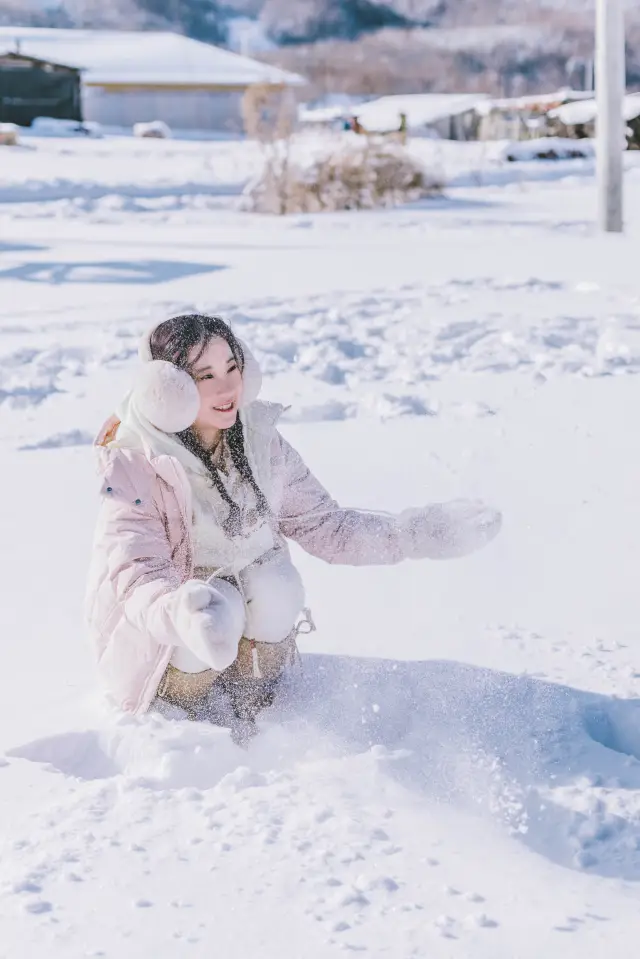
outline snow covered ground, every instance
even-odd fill
[[[626,157],[629,230],[625,239],[597,236],[591,162],[498,165],[478,147],[421,143],[417,150],[439,150],[454,184],[445,198],[396,211],[279,220],[235,212],[236,195],[259,161],[248,144],[26,139],[23,151],[3,150],[0,215],[0,404],[3,472],[0,629],[6,663],[0,675],[0,959],[222,955],[231,959],[318,959],[351,952],[393,959],[590,959],[635,957],[640,929],[640,680],[638,570],[640,562],[640,433],[635,425],[640,364],[640,175],[633,156]],[[504,508],[505,532],[490,551],[462,562],[351,570],[326,567],[296,550],[319,631],[303,642],[304,670],[248,752],[239,751],[220,729],[109,715],[101,704],[82,622],[82,595],[97,494],[90,439],[132,379],[138,335],[159,315],[195,307],[220,311],[251,344],[267,373],[264,395],[291,405],[282,428],[334,494],[344,502],[391,509],[462,495],[479,495]]]

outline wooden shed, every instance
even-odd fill
[[[79,121],[82,119],[81,78],[79,69],[15,52],[0,53],[0,122],[29,126],[36,117],[42,116]]]

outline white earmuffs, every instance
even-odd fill
[[[200,404],[199,393],[195,382],[187,372],[166,361],[152,359],[150,341],[157,324],[140,339],[139,356],[143,364],[133,391],[132,397],[141,414],[156,428],[167,433],[178,433],[192,426],[197,417]],[[244,357],[242,407],[248,406],[258,398],[262,383],[262,377],[259,365],[246,344],[238,338]]]

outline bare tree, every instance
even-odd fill
[[[271,203],[282,214],[286,213],[292,136],[294,131],[296,112],[295,98],[289,88],[263,85],[256,85],[249,88],[243,97],[242,110],[246,135],[260,143],[265,157],[262,178],[263,190],[269,193],[272,198]]]

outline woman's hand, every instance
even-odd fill
[[[469,500],[457,500],[442,504],[433,504],[423,508],[406,510],[399,517],[403,550],[407,559],[446,559],[463,557],[483,548],[498,535],[502,524],[502,516],[499,511],[479,501]]]
[[[245,607],[239,591],[227,581],[216,580],[215,585],[195,580],[191,580],[180,586],[175,595],[174,619],[175,629],[183,645],[201,661],[214,670],[221,671],[229,667],[237,657],[239,642],[243,634],[245,623]]]

